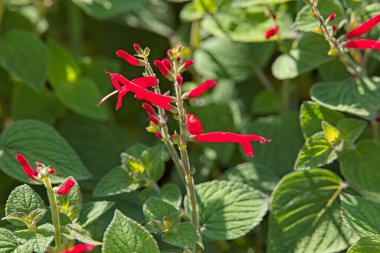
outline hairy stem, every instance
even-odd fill
[[[52,188],[52,186],[50,180],[48,176],[47,176],[42,179],[46,188],[50,205],[52,219],[55,230],[55,247],[56,251],[60,251],[62,247],[62,239],[60,223],[59,217],[59,213],[55,194]]]
[[[189,198],[191,207],[192,224],[198,229],[199,225],[197,211],[196,199],[194,183],[193,174],[191,170],[188,154],[187,147],[187,131],[185,118],[186,116],[185,110],[183,104],[181,87],[176,80],[174,82],[176,94],[176,101],[179,119],[180,131],[179,145],[178,146],[183,164],[185,175],[187,194]]]
[[[182,181],[185,183],[185,177],[184,172],[183,165],[179,156],[175,148],[170,136],[166,122],[167,116],[165,110],[159,107],[157,107],[159,113],[160,129],[164,143],[173,162]],[[147,74],[150,76],[155,76],[155,75],[147,58],[148,57],[144,57],[144,62]],[[154,88],[154,91],[159,94],[161,94],[160,88],[157,84]]]
[[[362,71],[361,67],[352,60],[348,54],[344,51],[342,47],[337,40],[330,32],[328,29],[325,21],[321,15],[317,7],[318,5],[318,0],[309,0],[309,1],[312,5],[312,11],[314,15],[317,19],[320,26],[322,30],[324,38],[326,39],[332,48],[336,50],[338,54],[339,58],[346,68],[349,73],[356,77],[358,77],[362,76]]]

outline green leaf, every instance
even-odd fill
[[[294,29],[304,32],[313,32],[319,25],[317,18],[312,14],[311,6],[306,4],[298,13],[294,25]],[[331,13],[335,13],[336,15],[335,19],[328,25],[328,29],[332,29],[332,24],[339,24],[343,20],[344,16],[343,9],[339,1],[332,0],[319,0],[318,3],[318,10],[324,19],[328,18]]]
[[[318,103],[331,109],[349,113],[367,118],[371,117],[380,107],[380,78],[376,77],[372,77],[370,78],[363,78],[354,80],[350,79],[339,81],[329,82],[331,81],[321,82],[314,84],[311,90],[311,98]]]
[[[263,166],[258,164],[248,163],[243,163],[229,169],[222,174],[219,179],[229,181],[234,181],[241,182],[265,193],[270,194],[273,190],[279,179],[274,173]]]
[[[36,161],[49,165],[57,169],[57,173],[53,178],[53,182],[60,182],[65,178],[70,176],[74,177],[78,180],[87,179],[92,176],[84,166],[76,153],[54,128],[44,123],[34,120],[20,120],[7,127],[2,133],[0,140],[0,155],[0,168],[7,174],[12,177],[25,182],[32,182],[25,174],[15,158],[16,154],[20,153],[24,155],[32,165]]]
[[[379,183],[380,177],[380,170],[378,169],[380,153],[380,143],[375,141],[370,140],[366,140],[359,143],[354,150],[347,150],[343,151],[339,157],[339,161],[341,166],[341,171],[344,176],[352,187],[364,195],[371,194],[377,195],[380,191],[380,187]]]
[[[32,228],[33,227],[35,227],[38,223],[44,216],[47,211],[48,210],[44,209],[39,208],[34,210],[30,213],[29,212],[28,219],[30,220]]]
[[[253,159],[245,156],[246,160],[252,161],[255,164],[259,164],[272,171],[278,176],[282,176],[293,170],[295,161],[300,148],[301,148],[304,141],[302,135],[298,119],[298,115],[292,112],[290,112],[280,116],[273,116],[260,118],[250,123],[246,132],[248,133],[261,135],[272,140],[270,144],[261,145],[258,143],[252,143],[255,151],[255,155]]]
[[[378,234],[377,236],[373,236],[360,238],[357,242],[348,249],[347,253],[375,253],[380,252],[380,237]]]
[[[351,148],[352,144],[357,140],[363,131],[367,124],[365,121],[361,120],[354,119],[350,119],[346,118],[347,119],[343,119],[338,122],[337,127],[341,134],[344,141],[344,148]]]
[[[306,171],[294,172],[285,176],[277,186],[272,196],[270,211],[268,245],[268,253],[280,252],[283,253],[295,253],[302,252],[315,253],[338,252],[345,249],[349,244],[356,240],[352,230],[343,222],[340,214],[339,195],[345,186],[341,179],[334,173],[324,169],[313,169]]]
[[[121,167],[117,167],[109,172],[108,174],[101,179],[99,183],[94,190],[93,195],[97,197],[104,196],[108,196],[126,193],[137,190],[140,186],[140,183],[135,183],[133,178],[130,175],[128,171]]]
[[[196,190],[199,216],[199,222],[204,235],[213,240],[228,240],[240,237],[247,233],[260,223],[267,210],[267,199],[264,194],[240,182],[224,181],[219,181],[216,180],[200,184],[195,186]],[[190,213],[189,199],[185,197],[185,205],[187,213]]]
[[[144,150],[141,156],[141,160],[150,178],[155,181],[159,180],[162,176],[164,172],[165,166],[165,151],[164,146],[160,145],[155,147],[154,147]]]
[[[69,233],[71,237],[77,240],[82,243],[93,245],[100,245],[101,243],[92,239],[91,236],[90,232],[86,230],[80,225],[76,223],[72,224],[67,224],[65,227],[65,228]]]
[[[36,91],[40,91],[44,86],[47,75],[48,61],[48,54],[45,45],[32,33],[20,30],[11,30],[0,38],[0,65],[32,88]]]
[[[205,16],[201,24],[202,28],[206,30],[214,36],[225,38],[235,41],[242,42],[265,42],[273,40],[277,40],[277,35],[269,40],[265,39],[265,33],[267,29],[271,28],[275,25],[273,20],[269,19],[265,14],[264,8],[257,8],[253,9],[243,8],[233,8],[228,4],[227,4],[214,14]],[[282,12],[277,12],[276,14],[279,27],[281,27],[279,33],[282,39],[290,39],[295,37],[295,33],[292,27],[292,18],[288,13]]]
[[[53,225],[49,224],[45,224],[40,226],[35,230],[20,230],[15,232],[15,236],[19,239],[22,244],[24,244],[25,249],[27,249],[36,253],[44,253],[47,249],[52,241],[53,241],[54,235],[55,234]]]
[[[165,242],[178,247],[183,248],[187,245],[190,249],[194,249],[196,244],[196,243],[201,241],[201,237],[197,231],[193,226],[192,224],[188,223],[183,223],[179,225],[175,231],[167,233],[164,233],[162,237],[164,242]]]
[[[109,210],[114,204],[114,202],[108,201],[96,201],[92,202],[88,202],[83,205],[80,215],[79,220],[82,225],[82,227],[86,227],[95,221],[101,216]]]
[[[312,33],[304,33],[302,37],[294,42],[290,51],[289,54],[284,54],[279,56],[275,61],[272,66],[272,71],[274,76],[278,79],[283,80],[288,79],[292,79],[302,74],[310,71],[316,68],[321,65],[327,63],[334,58],[328,56],[327,53],[329,50],[329,46],[322,36],[317,35]]]
[[[217,4],[217,0],[194,0],[194,5],[197,10],[204,13],[214,13],[216,12],[218,7]]]
[[[156,197],[149,197],[147,201],[144,203],[143,208],[144,215],[147,221],[152,220],[161,220],[165,217],[168,217],[172,215],[180,216],[180,214],[178,210],[174,207],[166,202]]]
[[[326,121],[322,121],[322,127],[324,135],[326,139],[333,148],[338,151],[341,151],[343,147],[343,139],[341,134],[339,130],[327,122]]]
[[[71,189],[69,193],[65,195],[61,195],[57,194],[57,204],[60,212],[64,214],[70,218],[71,220],[75,222],[79,217],[81,210],[83,201],[82,196],[78,182],[76,182],[74,178],[70,177],[71,179],[75,181],[75,184]],[[65,183],[69,178],[62,183],[59,187],[63,186]]]
[[[12,117],[16,120],[23,119],[29,119],[31,118],[43,121],[52,124],[55,120],[63,115],[65,111],[65,107],[61,104],[57,98],[54,93],[45,88],[38,93],[34,91],[29,87],[19,82],[15,87],[13,93],[11,103],[11,113]]]
[[[289,2],[294,0],[233,0],[232,3],[234,7],[249,7],[259,5],[267,5],[271,6],[275,4],[280,4]]]
[[[177,209],[179,208],[182,202],[182,193],[179,187],[176,185],[172,183],[166,183],[160,190],[160,198],[167,203],[171,204],[173,206]]]
[[[180,16],[181,21],[186,22],[191,22],[202,19],[205,13],[198,10],[196,8],[193,2],[187,4],[181,9]]]
[[[86,14],[96,19],[103,20],[112,18],[118,16],[136,8],[147,2],[147,0],[141,0],[137,1],[133,0],[116,0],[98,1],[90,2],[86,0],[72,0],[75,4],[79,6]]]
[[[213,79],[232,79],[238,81],[242,81],[252,77],[255,73],[255,69],[264,67],[269,62],[275,48],[275,43],[269,43],[261,44],[257,43],[253,44],[241,43],[234,42],[227,39],[219,38],[211,38],[201,42],[199,49],[196,50],[194,54],[194,66],[196,70],[206,78]]]
[[[264,115],[271,114],[275,114],[281,112],[282,108],[283,105],[281,95],[282,97],[281,92],[277,91],[273,92],[274,91],[262,90],[258,92],[258,93],[254,98],[251,105],[252,111],[255,114]]]
[[[32,212],[37,209],[44,209],[44,205],[43,201],[39,195],[28,185],[24,184],[15,188],[10,194],[6,203],[5,212],[6,215],[9,215],[13,213],[24,213],[26,216]],[[18,225],[23,225],[22,223],[16,222],[12,222],[13,224]]]
[[[308,101],[309,102],[305,102],[301,105],[300,114],[300,121],[303,133],[305,138],[310,137],[316,133],[322,131],[322,127],[321,124],[323,120],[335,126],[340,120],[344,119],[344,115],[339,112],[331,110],[316,103]]]
[[[49,41],[48,45],[49,51],[49,80],[53,87],[58,98],[63,104],[74,112],[86,117],[99,120],[106,120],[107,115],[104,109],[96,107],[101,98],[101,94],[97,86],[93,80],[89,78],[81,77],[80,72],[79,65],[70,53],[64,48],[55,42]]]
[[[346,194],[340,196],[342,205],[341,209],[342,217],[356,232],[362,236],[371,236],[380,234],[380,220],[378,214],[380,211],[380,204],[368,200],[361,197]]]
[[[4,228],[0,228],[0,253],[12,253],[18,245],[17,241],[15,237],[12,232]]]
[[[22,212],[13,212],[2,218],[1,220],[6,220],[10,222],[15,224],[16,225],[22,226],[22,224],[29,226],[29,224],[28,215]]]
[[[158,253],[160,252],[157,244],[153,237],[149,233],[145,228],[135,221],[123,215],[120,211],[116,210],[114,217],[107,229],[104,235],[103,243],[102,252],[141,252]]]

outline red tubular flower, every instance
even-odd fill
[[[161,61],[165,68],[169,71],[172,69],[172,66],[169,60],[165,58],[166,59],[164,59]]]
[[[134,66],[139,66],[140,64],[139,60],[133,56],[127,53],[126,51],[122,50],[117,50],[116,55],[121,58],[122,58],[130,64]]]
[[[356,39],[358,40],[354,40],[346,42],[346,47],[349,48],[366,49],[375,49],[380,51],[380,41],[371,40],[367,39]]]
[[[184,70],[186,70],[192,66],[193,64],[193,60],[187,60],[184,64],[184,68],[183,66]]]
[[[216,85],[216,82],[213,80],[207,80],[204,82],[196,88],[190,91],[188,97],[190,98],[194,98],[198,97],[208,90]]]
[[[79,244],[67,250],[62,251],[59,253],[81,253],[87,251],[92,251],[95,247],[95,245],[85,244]]]
[[[141,77],[131,80],[131,82],[139,86],[144,88],[148,88],[154,86],[156,86],[158,83],[158,81],[156,77],[150,76],[143,76],[145,77]]]
[[[335,13],[331,13],[328,18],[328,19],[330,22],[334,20],[336,16],[336,14]]]
[[[269,39],[277,34],[279,29],[277,25],[269,29],[265,32],[265,38],[268,39]]]
[[[183,81],[183,79],[181,75],[178,75],[176,78],[176,82],[177,80],[178,85],[182,85]]]
[[[148,118],[148,120],[156,124],[160,123],[159,122],[157,118],[158,117],[156,117],[152,115],[151,114]]]
[[[368,32],[376,25],[380,22],[380,14],[379,14],[368,20],[354,29],[345,36],[349,39],[350,39],[361,36],[362,35]]]
[[[32,169],[32,168],[29,164],[25,157],[21,154],[17,154],[16,156],[16,160],[20,163],[25,173],[30,179],[35,180],[36,176],[38,176],[38,171]]]
[[[151,105],[145,102],[145,103],[142,104],[142,106],[146,111],[149,116],[155,115],[155,111]]]
[[[155,66],[159,69],[163,76],[164,74],[165,78],[168,74],[168,70],[167,69],[162,62],[163,61],[158,60],[155,60],[154,63]]]
[[[227,132],[209,132],[211,133],[206,133],[198,135],[195,138],[196,141],[201,142],[224,143],[232,142],[233,143],[237,143],[241,145],[247,156],[253,157],[254,155],[253,149],[250,142],[255,141],[259,141],[261,144],[272,141],[263,137],[258,135],[250,134],[242,135],[244,134],[238,134]]]
[[[199,120],[194,114],[187,114],[186,117],[186,122],[188,131],[193,135],[198,135],[202,133],[203,131],[202,123]]]
[[[57,193],[60,195],[65,195],[69,193],[71,189],[75,184],[75,181],[73,179],[69,179],[58,189]]]
[[[157,132],[156,131],[155,136],[160,139],[162,138],[162,136],[161,132]]]
[[[170,107],[171,98],[168,96],[155,93],[135,84],[133,81],[136,81],[136,78],[132,81],[129,80],[120,74],[107,72],[110,76],[111,81],[116,90],[105,97],[99,102],[98,106],[106,101],[110,97],[118,92],[118,101],[116,107],[116,111],[121,107],[123,98],[128,92],[132,92],[135,94],[135,98],[139,99],[143,99],[157,106],[170,111]],[[152,84],[150,81],[145,84],[145,86],[149,86]],[[144,80],[153,80],[151,77]],[[157,80],[153,81],[157,83]],[[120,83],[123,85],[122,87]]]

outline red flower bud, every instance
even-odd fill
[[[186,70],[192,66],[193,64],[193,60],[188,60],[184,63],[183,67],[185,71]]]
[[[354,40],[346,42],[346,44],[345,44],[347,48],[367,49],[375,49],[380,51],[380,41],[371,40],[367,39],[356,39],[358,40]]]
[[[38,175],[38,171],[32,169],[32,168],[29,164],[25,157],[21,154],[17,154],[16,156],[16,160],[20,163],[25,173],[30,179],[35,180],[35,176],[36,178]]]
[[[59,253],[81,253],[87,251],[92,251],[95,247],[95,245],[85,244],[79,244],[67,250],[62,251]]]
[[[142,51],[142,50],[139,44],[135,43],[133,45],[134,50],[138,53]]]
[[[69,179],[58,189],[57,193],[60,195],[65,195],[69,193],[71,189],[75,184],[75,181],[73,179]]]
[[[177,80],[178,85],[182,85],[183,81],[183,79],[181,75],[178,75],[176,78],[176,82]]]
[[[335,32],[337,29],[337,25],[335,24],[332,26],[332,30]]]
[[[216,82],[213,80],[207,80],[204,82],[196,88],[190,91],[188,97],[190,98],[194,98],[198,97],[208,90],[216,85]]]
[[[155,136],[160,139],[162,138],[162,136],[161,132],[157,132],[156,131]]]
[[[336,14],[335,13],[331,13],[328,18],[328,19],[330,22],[334,20],[336,16]]]
[[[168,49],[167,51],[167,55],[170,57],[171,57],[173,50],[172,49]]]
[[[116,53],[117,56],[124,59],[126,61],[130,64],[134,66],[139,66],[140,64],[138,59],[131,55],[126,52],[127,51],[122,50],[118,50]]]
[[[345,36],[349,39],[351,39],[360,36],[370,31],[374,26],[380,22],[380,14],[379,14],[368,20],[354,29]]]
[[[380,123],[380,117],[378,117],[375,119],[377,123]]]
[[[162,62],[163,61],[157,60],[155,60],[154,63],[155,67],[156,65],[157,67],[160,71],[162,74],[163,75],[166,77],[168,75],[168,71],[167,69]]]
[[[56,173],[56,169],[52,168],[51,167],[48,171],[49,174],[55,174]]]
[[[161,61],[162,63],[169,72],[172,68],[172,66],[169,60],[165,58],[166,59],[164,59]]]
[[[151,114],[148,118],[148,120],[156,124],[160,123],[159,122],[157,118],[158,117],[156,117],[152,115]]]
[[[155,111],[151,105],[145,102],[142,104],[142,106],[146,111],[149,116],[151,116],[155,114]]]
[[[272,28],[268,29],[265,33],[265,38],[268,39],[269,39],[274,36],[278,33],[278,29],[279,29],[277,25]]]
[[[206,133],[198,135],[195,138],[196,141],[201,142],[227,143],[231,142],[233,143],[237,143],[241,145],[247,156],[253,157],[254,155],[253,149],[250,142],[255,141],[259,141],[261,144],[272,141],[261,136],[252,134],[242,135],[244,134],[238,134],[227,132],[209,132],[211,133]]]
[[[190,133],[190,134],[194,135],[198,135],[202,133],[203,131],[202,123],[200,121],[194,114],[187,114],[186,116],[186,120],[187,128]]]

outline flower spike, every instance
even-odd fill
[[[72,179],[68,179],[57,191],[58,194],[61,195],[65,195],[69,193],[71,189],[75,184],[75,181]]]
[[[368,32],[376,25],[380,22],[380,14],[379,14],[368,20],[351,31],[345,36],[349,39],[350,39],[361,36],[362,35]]]
[[[39,174],[37,170],[33,170],[31,166],[29,164],[25,157],[21,154],[17,154],[16,156],[16,160],[19,162],[23,169],[25,173],[30,179],[35,180],[38,175]]]
[[[95,247],[95,245],[85,244],[79,244],[67,250],[62,251],[59,253],[81,253],[87,251],[92,251]]]

